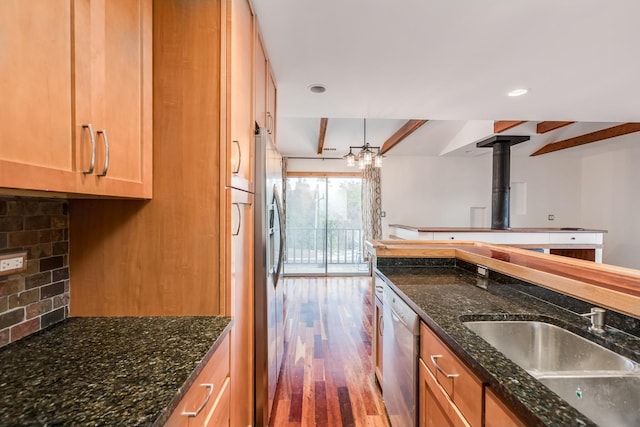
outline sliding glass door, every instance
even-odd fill
[[[287,177],[286,212],[286,252],[284,270],[284,275],[343,275],[364,274],[368,273],[368,265],[363,259],[363,241],[361,195],[361,179],[352,177],[308,177]]]

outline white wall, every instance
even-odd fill
[[[470,207],[486,207],[485,226],[490,227],[491,203],[492,156],[488,154],[477,157],[391,157],[386,159],[382,174],[382,208],[387,214],[383,221],[383,234],[388,237],[388,224],[394,223],[417,226],[448,227],[470,227]],[[580,226],[580,159],[541,156],[534,158],[513,156],[511,162],[511,181],[526,183],[526,212],[517,215],[513,206],[510,221],[511,227],[547,227]],[[548,213],[556,216],[554,221],[547,221]]]
[[[603,263],[640,269],[640,136],[633,134],[616,139],[615,143],[596,143],[582,154],[582,184],[581,209],[585,227],[601,228],[609,230],[604,237]]]
[[[526,183],[526,214],[522,215],[518,214],[516,209],[512,206],[510,223],[512,227],[587,227],[582,221],[580,204],[581,196],[581,163],[579,158],[567,151],[551,155],[533,157],[513,155],[511,161],[512,204],[515,200],[514,187],[513,183],[520,182]],[[547,219],[550,214],[556,218],[552,221]]]
[[[490,211],[491,191],[491,156],[471,158],[437,157],[390,157],[386,158],[381,175],[382,197],[382,210],[386,212],[386,216],[383,220],[383,236],[388,237],[388,224],[400,224],[416,226],[452,227],[456,226],[461,227],[470,226],[470,206],[487,206]]]

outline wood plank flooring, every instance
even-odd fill
[[[285,304],[285,336],[284,359],[271,417],[270,426],[389,426],[380,393],[372,381],[371,368],[372,301],[370,278],[361,277],[323,278],[284,278]]]

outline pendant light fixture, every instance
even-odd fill
[[[351,167],[357,164],[359,169],[363,170],[368,166],[372,165],[378,168],[382,167],[382,159],[383,157],[380,151],[380,147],[372,146],[366,141],[366,119],[365,117],[363,128],[363,146],[350,146],[348,154],[344,156],[347,162],[347,166]],[[356,153],[352,152],[356,149]]]

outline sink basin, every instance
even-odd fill
[[[603,426],[634,427],[640,426],[640,364],[562,328],[551,324],[535,321],[471,321],[462,323],[561,397],[568,403],[596,423]]]
[[[587,416],[598,425],[605,426],[640,426],[640,420],[640,376],[578,377],[553,376],[538,378],[541,382],[560,396],[576,409]]]
[[[573,371],[573,372],[598,371],[602,374],[609,372],[616,375],[622,372],[630,373],[638,370],[638,365],[633,361],[558,326],[538,321],[470,321],[463,324],[497,349],[514,362],[534,376],[539,377],[551,373]]]

